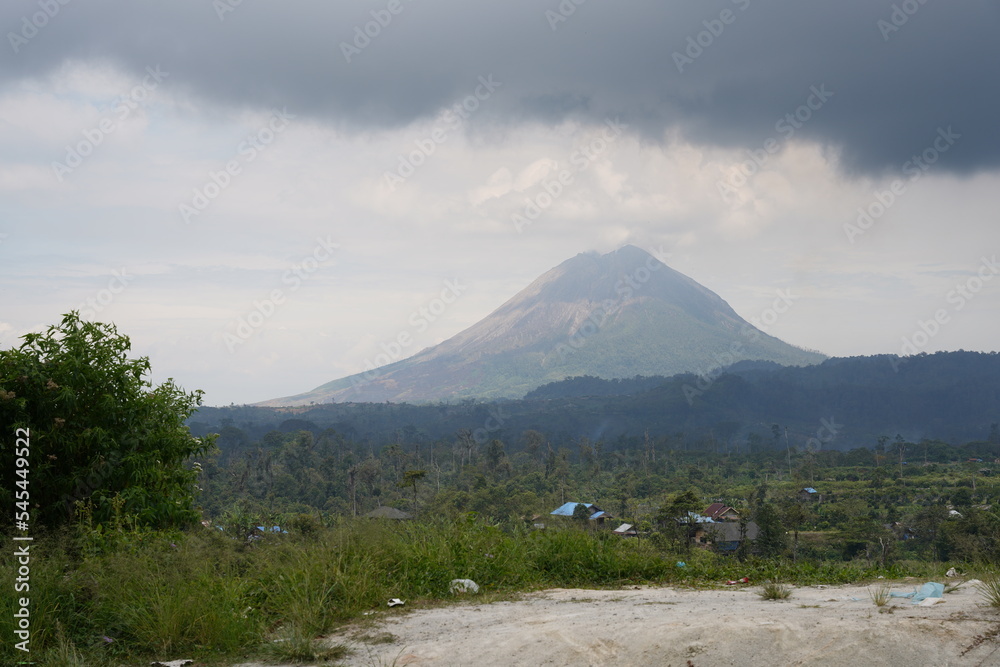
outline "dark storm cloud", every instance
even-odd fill
[[[1000,4],[986,1],[908,0],[773,1],[761,0],[619,0],[498,0],[494,2],[411,0],[338,1],[188,0],[154,1],[9,0],[0,7],[0,23],[6,36],[0,63],[0,82],[46,73],[69,60],[111,61],[137,74],[156,63],[171,74],[168,84],[207,104],[262,107],[279,106],[357,131],[396,126],[433,114],[475,92],[479,77],[491,75],[503,85],[475,115],[475,123],[557,122],[568,117],[600,122],[615,115],[649,138],[659,140],[670,127],[699,142],[759,150],[770,137],[782,142],[792,136],[821,141],[841,152],[846,169],[865,171],[896,170],[914,154],[931,147],[940,127],[962,136],[936,169],[964,172],[1000,164],[1000,134],[997,130]],[[33,35],[30,23],[45,24]]]

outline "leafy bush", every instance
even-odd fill
[[[86,322],[74,311],[43,333],[27,333],[20,348],[0,351],[0,423],[7,429],[4,438],[23,428],[28,432],[30,480],[31,526],[56,526],[70,522],[76,501],[89,501],[93,520],[103,526],[118,512],[140,525],[161,526],[185,525],[196,519],[192,493],[198,470],[184,466],[190,457],[207,452],[214,440],[192,438],[184,422],[201,402],[201,392],[185,393],[170,380],[154,388],[146,377],[151,369],[147,358],[129,359],[130,341],[112,325]],[[15,448],[0,448],[0,465],[6,482],[0,486],[0,505],[14,507]],[[12,526],[14,512],[0,514],[0,529]]]

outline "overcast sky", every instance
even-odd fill
[[[666,254],[668,264],[718,293],[745,318],[764,318],[769,334],[831,356],[995,349],[1000,322],[999,135],[1000,2],[986,1],[563,0],[436,1],[432,0],[170,0],[4,0],[0,13],[0,348],[78,308],[92,319],[114,322],[152,362],[155,382],[172,376],[186,389],[205,389],[207,404],[245,403],[297,393],[364,368],[387,348],[399,359],[443,340],[479,320],[545,271],[582,251],[608,252],[628,243]],[[415,341],[397,352],[391,344],[404,332]],[[770,312],[780,293],[792,306]],[[454,302],[440,308],[443,289]]]

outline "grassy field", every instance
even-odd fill
[[[286,660],[336,658],[337,649],[322,653],[313,639],[397,597],[412,603],[429,604],[450,599],[449,584],[453,578],[473,579],[493,600],[544,587],[609,587],[641,583],[706,587],[747,576],[753,581],[837,584],[906,576],[941,578],[947,565],[904,561],[883,569],[863,561],[799,561],[750,559],[744,562],[698,549],[678,554],[662,550],[655,540],[623,538],[573,527],[535,531],[520,524],[496,525],[477,518],[423,522],[344,521],[249,542],[218,530],[200,528],[183,533],[117,532],[87,535],[64,533],[41,538],[33,544],[30,585],[31,659],[44,666],[146,664],[153,659],[195,658],[208,664],[227,664],[253,656]],[[0,632],[12,638],[18,593],[6,585],[0,612]],[[7,665],[26,656],[5,640],[0,658]],[[17,576],[11,559],[5,559],[0,576],[11,582]]]

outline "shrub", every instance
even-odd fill
[[[873,602],[878,607],[883,607],[888,603],[891,598],[891,585],[887,583],[883,583],[873,590],[870,586],[868,590],[869,595]]]
[[[792,590],[790,586],[773,581],[769,581],[764,584],[759,594],[763,600],[783,600],[788,599],[791,595]]]
[[[980,582],[976,587],[977,590],[989,606],[994,607],[1000,607],[1000,575],[990,575]]]

